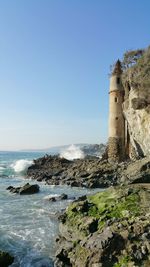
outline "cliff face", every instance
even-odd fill
[[[142,50],[130,51],[125,53],[122,63],[125,67],[123,74],[123,83],[125,91],[125,101],[123,105],[124,115],[127,121],[129,133],[131,144],[134,148],[137,156],[145,156],[150,155],[150,47],[146,48],[148,49]]]
[[[123,105],[124,110],[124,114],[128,124],[128,128],[130,137],[130,140],[132,145],[135,149],[137,156],[146,156],[150,154],[150,88],[142,89],[143,90],[131,88],[128,98],[125,101]]]

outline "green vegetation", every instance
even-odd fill
[[[80,236],[86,236],[90,233],[89,230],[89,226],[90,222],[89,218],[97,219],[98,223],[98,228],[101,229],[104,227],[107,220],[129,218],[133,218],[139,214],[140,208],[139,210],[140,197],[138,193],[138,189],[131,193],[126,191],[129,189],[125,189],[124,195],[122,197],[122,188],[121,191],[112,188],[102,192],[98,193],[92,196],[89,196],[87,200],[78,202],[75,202],[70,205],[66,213],[67,215],[67,224],[73,228],[78,232]]]
[[[93,216],[99,219],[99,226],[100,230],[104,226],[106,221],[113,218],[117,219],[119,218],[130,217],[130,218],[135,216],[139,214],[139,204],[140,198],[137,191],[133,193],[123,197],[120,197],[119,192],[116,191],[111,189],[106,191],[102,193],[97,193],[96,195],[89,197],[89,201],[93,204],[94,204],[89,210],[88,215]]]
[[[125,53],[122,62],[123,70],[123,83],[125,87],[127,82],[129,86],[135,89],[141,89],[141,90],[145,89],[150,88],[150,47],[148,47],[148,48],[144,50],[140,49],[141,50],[128,51]]]
[[[102,266],[119,267],[138,266],[149,266],[149,254],[150,249],[149,242],[149,231],[150,227],[149,220],[150,209],[148,204],[150,200],[150,189],[140,185],[132,185],[128,186],[122,186],[112,187],[102,192],[97,193],[94,195],[82,198],[82,200],[73,202],[68,208],[65,215],[64,229],[65,237],[67,228],[69,243],[72,241],[73,245],[71,249],[67,250],[70,261],[74,267],[79,266],[92,266],[92,264],[103,263]],[[145,265],[140,265],[144,262]]]
[[[124,70],[129,68],[136,64],[141,57],[143,56],[144,52],[144,50],[143,49],[139,49],[137,50],[130,50],[125,52],[123,56],[122,66]]]
[[[126,256],[122,258],[121,259],[118,263],[114,264],[114,266],[112,267],[127,267],[127,265],[129,262],[130,261],[130,257],[128,256]]]
[[[67,213],[66,211],[67,217],[67,222],[74,232],[79,233],[76,236],[77,240],[79,238],[83,238],[89,234],[88,230],[86,226],[86,217],[87,213],[82,211],[84,207],[86,202],[82,201],[80,202],[75,202],[71,204],[68,208]],[[84,227],[84,223],[85,221],[85,225]]]

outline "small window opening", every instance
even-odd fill
[[[117,77],[117,84],[120,84],[120,77]]]
[[[115,102],[118,102],[118,98],[116,96],[115,98]]]
[[[128,90],[130,93],[130,88],[131,90],[129,83],[128,84]]]
[[[118,117],[116,117],[116,120],[118,120]]]

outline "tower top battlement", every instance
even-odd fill
[[[115,64],[114,68],[112,72],[112,75],[121,75],[122,74],[122,70],[121,61],[120,62],[119,58]]]
[[[110,78],[110,86],[109,93],[116,91],[124,92],[124,89],[122,85],[122,78],[121,80],[122,72],[122,68],[120,60],[118,59],[114,67],[112,74]]]

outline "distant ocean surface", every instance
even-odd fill
[[[79,188],[72,188],[65,186],[49,186],[42,183],[24,178],[24,174],[28,166],[32,164],[33,160],[44,155],[46,153],[28,152],[0,152],[0,250],[9,251],[15,258],[15,262],[10,266],[15,267],[52,267],[56,248],[55,245],[55,239],[58,233],[58,228],[57,213],[65,209],[68,204],[69,204],[70,200],[59,201],[51,203],[45,198],[50,195],[59,195],[65,192],[70,197],[77,197],[86,194],[90,194],[96,191],[95,190],[91,190]],[[9,185],[18,186],[25,184],[27,182],[34,183],[38,183],[40,187],[40,193],[33,195],[23,196],[10,193],[6,189]]]

